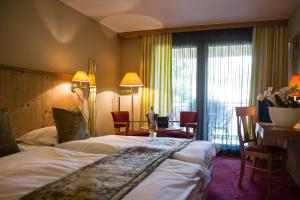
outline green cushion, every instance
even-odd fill
[[[9,116],[7,109],[0,109],[0,157],[8,155],[19,152],[20,151],[18,147],[15,139],[13,135],[12,134],[10,125]]]
[[[61,143],[69,141],[77,140],[86,139],[90,137],[88,128],[87,128],[85,120],[81,111],[79,110],[68,110],[57,108],[53,108],[53,115],[58,134],[58,143]]]

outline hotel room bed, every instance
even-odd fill
[[[86,153],[75,151],[71,151],[53,147],[45,147],[41,148],[37,148],[27,151],[14,154],[0,158],[0,199],[18,199],[42,186],[58,179],[84,166],[92,163],[99,159],[103,158],[107,155]],[[172,159],[166,159],[145,179],[127,194],[123,199],[142,199],[146,200],[163,199],[200,199],[205,198],[205,194],[207,183],[211,180],[206,180],[208,176],[199,165],[194,164]]]
[[[96,155],[111,155],[130,147],[147,147],[163,149],[169,149],[168,142],[182,141],[185,139],[169,138],[157,138],[154,140],[148,137],[121,136],[115,135],[111,135],[95,137],[91,137],[87,139],[77,140],[57,144],[57,134],[53,127],[49,127],[42,130],[47,130],[47,134],[36,134],[29,136],[25,134],[22,139],[17,139],[19,148],[23,151],[35,152],[38,149],[50,148],[44,145],[55,145],[54,149],[61,149],[67,151],[73,151]],[[182,163],[194,165],[201,171],[203,180],[197,183],[194,192],[188,195],[190,199],[205,199],[211,181],[212,171],[212,161],[216,154],[217,149],[215,143],[204,141],[192,141],[185,147],[174,153],[168,160],[161,164],[162,165],[155,170],[164,174],[168,174],[172,176],[173,172],[168,170],[179,163]],[[153,184],[153,182],[146,187],[149,188],[154,188],[150,191],[155,191],[162,187],[160,184]],[[164,180],[170,180],[171,190],[173,190],[172,185],[173,184],[180,188],[180,184],[173,183],[172,179],[164,178]],[[153,177],[155,180],[160,182],[157,178],[163,177],[160,173],[158,177],[154,174],[152,174],[148,177]],[[173,163],[169,166],[164,168],[160,167],[165,165],[165,163]],[[146,192],[144,190],[139,191],[133,190],[142,194]],[[202,198],[199,197],[199,191],[201,191]],[[187,171],[183,170],[182,173],[190,173]],[[161,199],[160,196],[156,196],[156,199]],[[148,183],[147,181],[140,184],[141,185]],[[155,194],[162,195],[162,193],[155,193]],[[154,193],[148,198],[151,199]],[[29,144],[19,142],[24,141]],[[182,193],[181,190],[178,195]],[[37,145],[31,145],[33,144],[39,144]]]
[[[168,140],[181,140],[183,139],[173,138],[158,137],[153,141],[148,137],[129,136],[107,135],[108,136],[91,137],[88,139],[71,141],[63,143],[56,145],[56,147],[83,152],[89,153],[104,154],[110,154],[115,153],[127,147],[138,146],[148,146],[162,148],[169,148],[162,142]],[[172,157],[174,159],[192,163],[200,165],[208,169],[211,167],[212,161],[216,154],[217,150],[216,146],[214,143],[206,141],[193,141],[188,145],[184,148],[179,151],[174,153]]]
[[[87,139],[77,140],[56,144],[56,147],[64,149],[71,150],[88,153],[101,154],[110,154],[115,153],[123,149],[128,147],[139,146],[149,146],[155,147],[164,148],[164,144],[160,143],[171,138],[169,138],[160,137],[162,138],[157,138],[153,141],[148,137],[126,136],[110,135],[106,135],[108,136],[91,137]],[[175,159],[196,164],[200,165],[205,168],[210,169],[211,167],[212,161],[216,154],[217,148],[215,144],[211,142],[205,141],[192,141],[188,146],[181,150],[175,153],[171,158]],[[22,143],[18,143],[19,148],[23,151],[30,150],[36,148],[43,147],[38,145],[33,145]],[[183,139],[172,138],[170,140],[181,140]]]

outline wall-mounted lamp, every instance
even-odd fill
[[[87,72],[81,71],[77,71],[75,75],[73,76],[72,81],[71,91],[74,92],[76,92],[76,89],[79,88],[88,88],[89,80],[89,78],[87,74],[85,73]]]

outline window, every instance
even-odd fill
[[[250,92],[252,49],[252,28],[238,28],[236,29],[213,30],[176,33],[172,34],[172,66],[173,108],[177,121],[179,118],[179,113],[186,110],[197,111],[199,115],[196,138],[213,141],[222,145],[222,149],[234,149],[238,148],[238,140],[235,113],[233,109],[237,106],[249,106]]]
[[[179,121],[180,111],[196,111],[196,78],[197,72],[196,74],[197,66],[197,47],[190,47],[186,48],[172,48],[172,76],[173,98],[173,114],[172,118]]]

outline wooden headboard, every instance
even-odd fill
[[[0,108],[7,107],[9,112],[12,130],[13,134],[17,137],[22,135],[31,130],[53,125],[54,123],[52,112],[52,107],[68,108],[81,107],[82,104],[78,94],[70,92],[71,78],[73,77],[70,75],[53,73],[9,66],[0,65]]]

